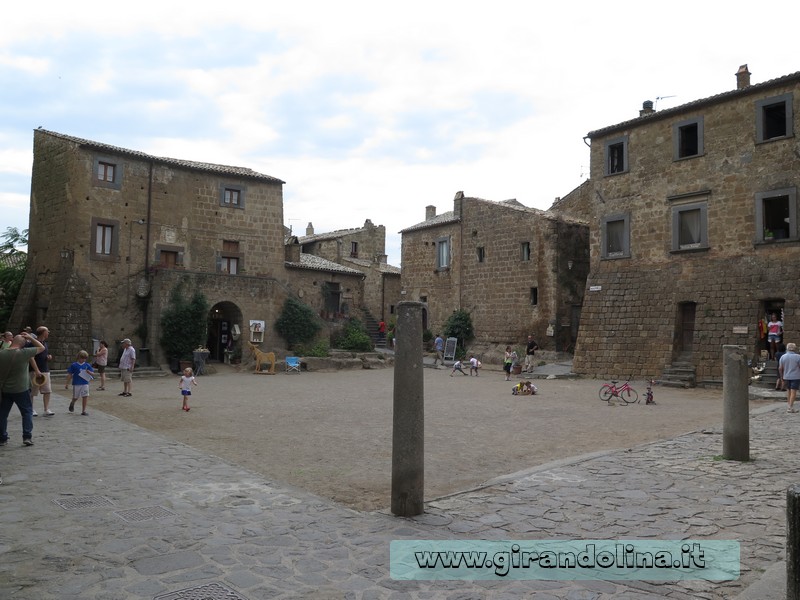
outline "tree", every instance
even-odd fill
[[[186,299],[183,292],[183,286],[180,282],[173,288],[170,298],[170,306],[163,313],[161,317],[161,346],[169,359],[190,359],[194,349],[205,344],[207,337],[207,324],[209,305],[205,296],[199,291],[195,291],[190,300]]]
[[[21,246],[27,246],[28,240],[28,229],[20,231],[13,227],[8,227],[2,237],[3,241],[0,245],[0,322],[2,329],[6,329],[24,279],[26,271],[26,254],[17,248]]]
[[[290,348],[298,344],[307,343],[313,339],[321,328],[315,313],[310,307],[290,296],[285,302],[281,313],[274,325],[275,331],[285,339]]]
[[[464,350],[466,346],[474,337],[474,331],[470,313],[460,308],[452,313],[446,322],[443,328],[446,337],[453,337],[457,338],[459,347]]]

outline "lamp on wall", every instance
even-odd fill
[[[574,264],[572,260],[568,260],[567,262],[568,270],[572,270]]]
[[[60,255],[62,259],[66,259],[70,257],[70,250],[66,249],[62,249],[60,252]]]

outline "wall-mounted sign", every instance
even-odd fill
[[[598,286],[590,286],[589,291],[592,292],[600,291],[602,290],[602,286],[596,285]]]
[[[748,327],[747,325],[743,325],[741,326],[734,326],[733,329],[733,333],[736,334],[747,334],[748,332]]]

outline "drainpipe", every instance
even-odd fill
[[[149,250],[151,226],[152,195],[153,183],[153,169],[154,171],[153,161],[150,160],[149,167],[148,195],[147,200],[146,231],[146,241],[144,266],[145,276],[147,275],[149,267]]]

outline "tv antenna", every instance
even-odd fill
[[[674,95],[667,95],[665,96],[660,96],[656,97],[656,101],[653,108],[656,109],[658,101],[665,99],[676,97],[678,96]]]

